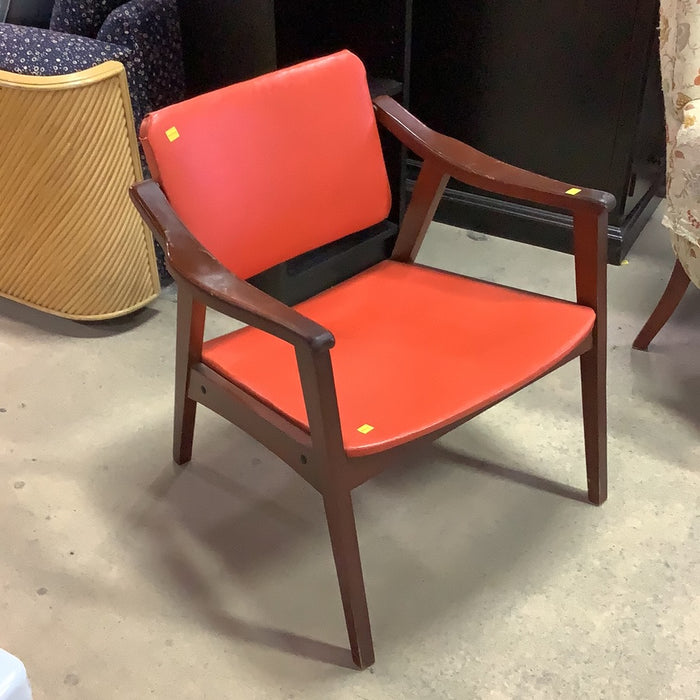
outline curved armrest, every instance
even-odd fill
[[[607,192],[578,187],[545,177],[503,162],[489,156],[462,142],[434,131],[424,124],[389,96],[383,95],[374,99],[377,120],[411,150],[426,161],[436,161],[446,174],[477,188],[515,198],[571,211],[610,210],[615,206],[615,198]]]
[[[130,186],[130,197],[154,234],[162,244],[169,268],[177,279],[192,286],[195,294],[207,305],[229,316],[274,335],[296,346],[305,346],[315,350],[329,349],[336,343],[333,336],[328,330],[236,276],[223,266],[201,245],[180,220],[157,183],[151,179]]]

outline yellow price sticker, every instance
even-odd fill
[[[165,133],[170,142],[172,142],[178,138],[180,136],[178,131],[176,127],[172,126],[174,127],[169,128]]]
[[[375,428],[369,424],[365,424],[357,428],[357,431],[366,434],[373,430]]]
[[[572,187],[566,191],[566,195],[567,194],[574,196],[581,192],[581,189],[579,188]]]

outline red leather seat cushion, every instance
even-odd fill
[[[335,335],[336,345],[331,351],[344,445],[350,457],[382,451],[443,427],[520,388],[563,359],[591,330],[596,316],[590,308],[509,289],[421,266],[386,261],[295,307],[302,313],[326,327]],[[248,328],[205,342],[202,361],[306,430],[308,425],[293,346],[256,329]],[[373,428],[365,433],[357,429],[367,425]]]

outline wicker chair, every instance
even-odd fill
[[[56,315],[81,320],[100,320],[127,314],[154,299],[160,291],[152,237],[129,202],[128,185],[142,176],[124,67],[115,61],[100,66],[69,75],[50,77],[26,76],[0,71],[0,112],[3,116],[3,127],[0,131],[0,151],[3,155],[0,177],[3,204],[0,214],[0,295]]]

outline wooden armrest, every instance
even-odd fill
[[[192,286],[194,294],[207,306],[278,337],[296,346],[302,345],[317,350],[332,348],[335,342],[333,335],[328,330],[243,280],[234,275],[209,253],[189,231],[175,213],[160,187],[154,180],[147,180],[130,186],[130,197],[153,233],[162,244],[169,268],[179,282],[184,282]]]
[[[510,165],[489,156],[462,142],[434,131],[420,121],[392,98],[385,94],[374,99],[377,120],[411,150],[425,161],[437,161],[446,174],[476,188],[523,200],[551,206],[573,212],[589,210],[611,210],[615,205],[615,198],[610,193],[571,185]]]

